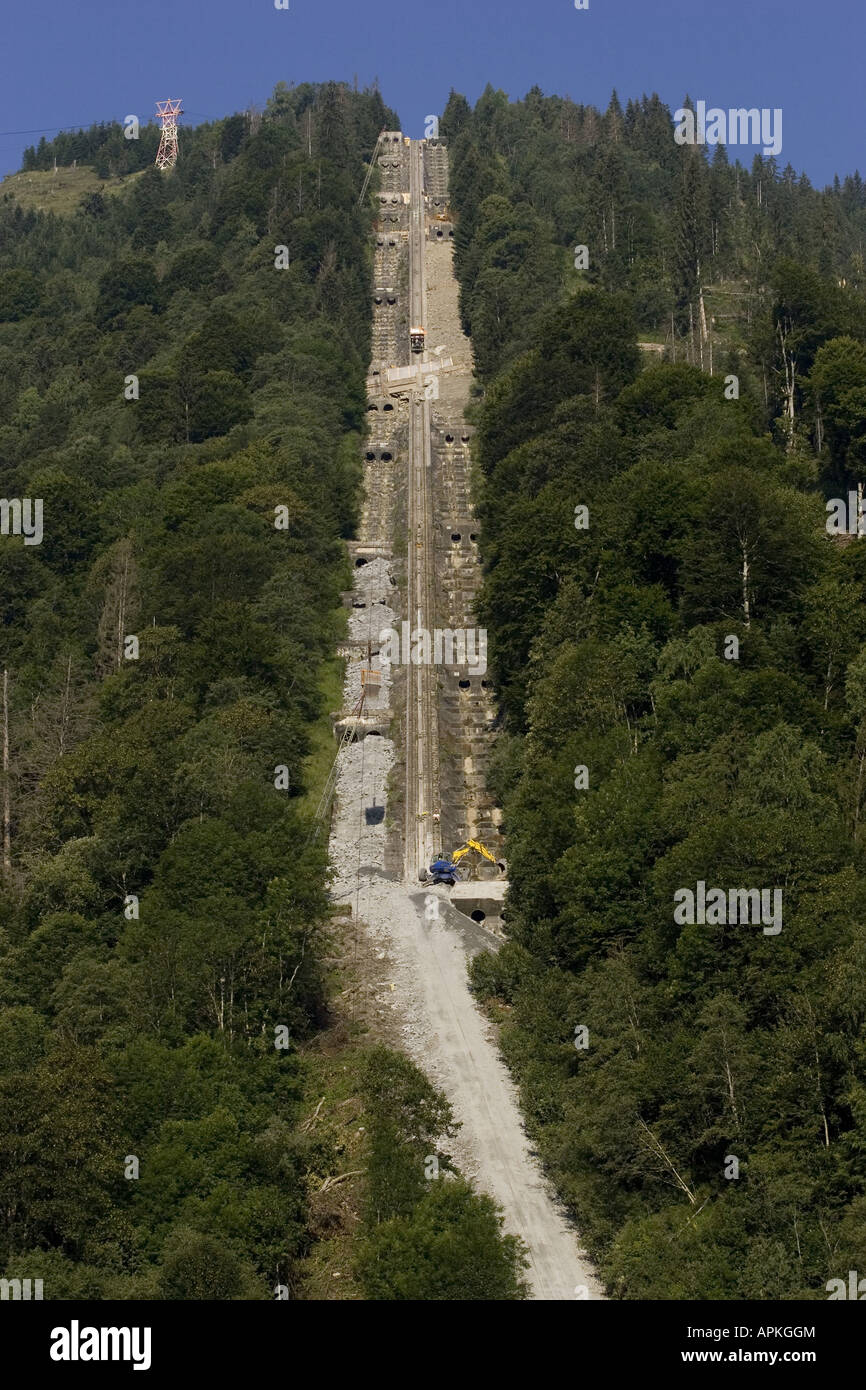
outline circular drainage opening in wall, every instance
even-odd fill
[[[476,909],[471,912],[470,916],[473,921],[480,924],[485,921],[486,915],[481,909]]]
[[[364,566],[368,563],[368,559],[361,557],[363,558],[357,558],[355,562],[355,567],[360,568]]]
[[[446,444],[451,444],[455,441],[453,435],[447,434],[445,437]]]
[[[362,601],[354,601],[352,605],[353,609],[366,609],[366,604]]]
[[[384,404],[383,409],[385,411],[393,411],[394,407],[390,402]]]
[[[470,541],[473,542],[477,542],[477,533],[470,533]]]
[[[451,541],[456,543],[461,541],[461,533],[451,533]]]
[[[367,451],[365,455],[366,461],[375,461],[375,453],[371,451]]]
[[[367,407],[368,412],[371,411],[378,411],[379,407],[376,403],[370,403]]]
[[[470,434],[461,434],[461,442],[465,444],[469,442],[470,438]]]
[[[468,690],[470,687],[470,681],[467,679],[462,679],[458,682],[460,690]]]
[[[392,457],[391,453],[387,451],[383,451],[381,454],[381,459],[384,461],[391,461]]]
[[[482,679],[481,683],[482,689],[488,689],[492,688],[492,683],[490,680]]]
[[[441,229],[437,229],[437,239],[442,239],[443,237],[443,233]]]

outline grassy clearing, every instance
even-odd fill
[[[304,762],[302,778],[307,790],[300,803],[303,810],[314,814],[337,752],[337,743],[334,737],[330,717],[330,712],[342,709],[345,664],[342,658],[335,656],[320,666],[319,681],[322,713],[310,731],[311,751]],[[347,629],[348,610],[341,608],[335,616],[342,635]]]
[[[70,215],[75,212],[82,198],[89,193],[98,192],[105,196],[117,194],[139,178],[142,171],[111,179],[102,179],[91,166],[68,166],[56,170],[21,172],[7,176],[0,184],[0,195],[9,194],[27,211],[53,212],[58,215]]]

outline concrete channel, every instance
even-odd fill
[[[439,851],[451,852],[470,838],[480,841],[502,863],[501,816],[486,788],[486,770],[495,732],[495,694],[482,662],[414,663],[394,656],[388,633],[472,628],[480,574],[471,489],[471,432],[463,419],[472,377],[471,347],[459,322],[445,143],[412,140],[393,130],[379,137],[379,217],[375,234],[373,355],[368,376],[368,438],[364,446],[365,490],[358,538],[350,544],[354,586],[344,597],[349,613],[344,700],[335,728],[350,735],[340,754],[329,845],[335,901],[351,906],[353,922],[376,958],[388,958],[390,977],[376,1003],[390,1011],[405,1049],[448,1097],[461,1128],[451,1149],[462,1170],[501,1204],[507,1229],[522,1237],[529,1254],[528,1276],[534,1299],[591,1301],[604,1296],[572,1226],[539,1169],[523,1127],[516,1091],[499,1054],[492,1028],[477,1007],[468,986],[467,964],[475,953],[500,947],[508,884],[496,866],[482,859],[454,889],[421,887],[419,873]],[[371,670],[377,672],[360,715],[357,700]],[[410,348],[410,329],[426,329],[421,351]]]

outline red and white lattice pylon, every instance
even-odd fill
[[[162,124],[162,133],[155,163],[157,169],[172,169],[176,163],[178,155],[177,117],[182,113],[181,99],[170,99],[162,102],[157,102],[157,112]]]

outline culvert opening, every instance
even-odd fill
[[[437,235],[437,239],[443,239],[443,235],[444,235],[441,229],[438,229],[436,235]]]
[[[492,682],[486,679],[482,679],[481,684],[483,689],[488,689],[492,687]]]
[[[375,461],[375,453],[371,451],[367,451],[365,455],[366,461]]]
[[[386,403],[383,407],[383,411],[393,411],[394,407],[392,403]]]
[[[353,601],[352,605],[353,609],[366,609],[366,603],[362,601]]]
[[[451,534],[451,541],[456,543],[461,541],[461,533],[455,533],[457,532]]]
[[[476,542],[477,540],[477,533],[470,533],[470,541],[472,542]]]
[[[467,679],[461,679],[458,683],[460,690],[470,690],[470,681]]]
[[[384,461],[391,461],[392,457],[391,453],[387,451],[383,451],[381,454],[381,459]]]
[[[355,562],[355,567],[358,568],[365,566],[369,561],[365,558],[357,558]]]
[[[475,909],[470,914],[471,920],[477,923],[483,923],[487,915],[480,909]]]
[[[377,404],[373,403],[369,403],[367,407],[368,412],[373,411],[378,411],[379,408]]]
[[[446,444],[451,444],[455,441],[453,435],[447,434],[445,437]]]

